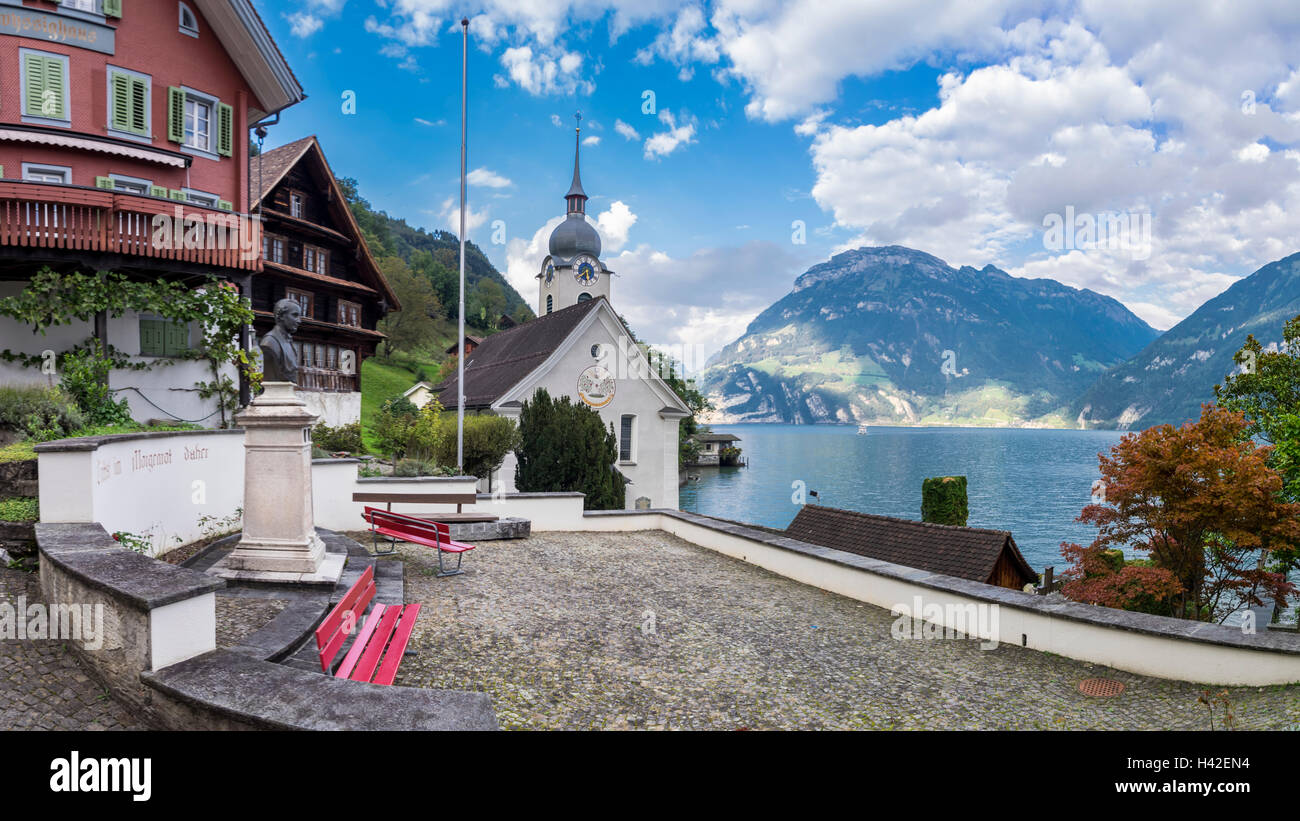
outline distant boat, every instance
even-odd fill
[[[865,424],[860,424],[857,429],[857,435],[868,435],[868,426]]]

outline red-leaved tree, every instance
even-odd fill
[[[1261,561],[1264,551],[1300,546],[1300,505],[1281,501],[1282,478],[1267,463],[1272,448],[1258,445],[1242,435],[1247,423],[1242,415],[1206,404],[1199,421],[1182,426],[1160,425],[1125,437],[1106,454],[1099,455],[1104,501],[1084,507],[1078,520],[1098,526],[1098,536],[1089,548],[1063,544],[1062,555],[1073,564],[1063,575],[1063,594],[1077,600],[1158,612],[1166,601],[1172,615],[1220,621],[1242,604],[1260,604],[1264,595],[1283,605],[1295,589],[1282,574],[1267,572]],[[1117,570],[1105,561],[1103,550],[1127,546],[1150,555],[1150,566],[1127,565]]]

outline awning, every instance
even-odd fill
[[[10,141],[21,142],[104,153],[180,168],[185,168],[187,164],[185,157],[143,146],[130,146],[119,142],[72,135],[14,129],[0,129],[0,141]]]

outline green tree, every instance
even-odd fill
[[[519,445],[519,433],[513,421],[499,416],[474,414],[464,417],[463,460],[463,474],[483,478],[488,477],[501,466],[506,455]],[[437,454],[439,464],[455,468],[457,461],[457,435],[455,414],[447,413],[442,416],[441,424],[444,429],[441,447]]]
[[[546,390],[540,388],[530,400],[524,402],[520,417],[515,484],[523,492],[584,492],[584,509],[623,509],[625,501],[625,479],[614,466],[617,459],[617,446],[613,426],[605,428],[597,412],[583,405],[575,404],[568,395],[554,401]]]
[[[396,257],[385,257],[379,263],[380,269],[402,305],[402,310],[391,312],[380,322],[380,329],[389,336],[385,344],[389,353],[396,349],[411,352],[426,350],[437,335],[437,319],[441,314],[441,307],[432,286],[427,278],[415,274],[405,262]]]

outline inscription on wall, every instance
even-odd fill
[[[110,27],[61,15],[47,13],[32,9],[14,6],[0,9],[0,33],[9,34],[82,48],[108,54],[115,54],[115,30]]]

